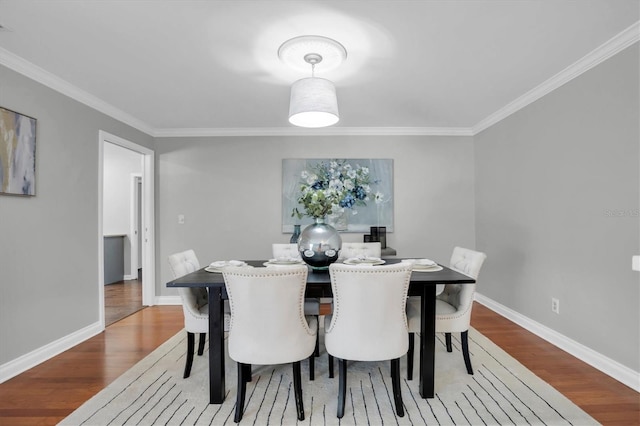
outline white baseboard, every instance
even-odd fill
[[[481,294],[475,293],[475,300],[490,309],[570,354],[638,392],[640,392],[640,372],[635,371],[547,327]]]
[[[26,354],[8,362],[0,366],[0,384],[35,366],[98,334],[104,330],[99,321],[86,327]]]
[[[158,305],[180,305],[182,304],[180,296],[156,296],[155,299],[155,304]]]

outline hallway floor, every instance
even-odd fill
[[[105,285],[105,326],[108,326],[142,309],[143,309],[142,300],[142,280],[129,280],[116,283]]]

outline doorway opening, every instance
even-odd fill
[[[153,181],[154,154],[152,150],[103,131],[99,131],[99,218],[98,235],[99,243],[98,258],[99,307],[101,324],[103,328],[107,325],[142,308],[154,304],[155,292],[154,208]],[[114,179],[114,171],[108,163],[105,172],[105,160],[115,148],[118,152],[126,153],[134,164],[139,161],[137,170],[125,173],[119,169],[115,171],[117,179],[124,179],[128,183],[120,196],[113,196],[111,181],[105,183],[105,179]],[[119,240],[115,245],[122,251],[116,255],[117,262],[112,262],[109,258],[114,239]],[[118,263],[117,275],[113,276],[112,263]],[[115,205],[105,209],[105,197]],[[119,209],[119,201],[128,207]],[[122,215],[118,214],[119,210],[124,210]]]

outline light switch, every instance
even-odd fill
[[[181,215],[178,215],[178,223],[180,224],[184,224],[185,222],[185,216],[183,214],[179,214]]]
[[[632,256],[632,269],[636,271],[640,271],[640,255],[634,255],[636,256]]]

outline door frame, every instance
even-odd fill
[[[140,198],[141,195],[139,190],[138,183],[142,184],[143,178],[142,173],[131,173],[130,176],[131,181],[130,184],[130,229],[131,241],[130,264],[130,270],[128,276],[125,273],[125,279],[137,279],[138,275],[138,270],[141,265],[141,259],[138,254],[139,250],[140,230],[143,229],[142,216],[140,213],[139,209],[142,210],[142,201]],[[140,200],[140,207],[138,204]]]
[[[99,317],[103,330],[105,326],[104,290],[104,244],[103,225],[104,169],[104,143],[111,143],[129,149],[142,155],[142,267],[143,271],[142,284],[142,305],[151,306],[155,304],[155,217],[154,176],[155,152],[150,149],[99,129],[98,204],[98,274],[99,296]]]

